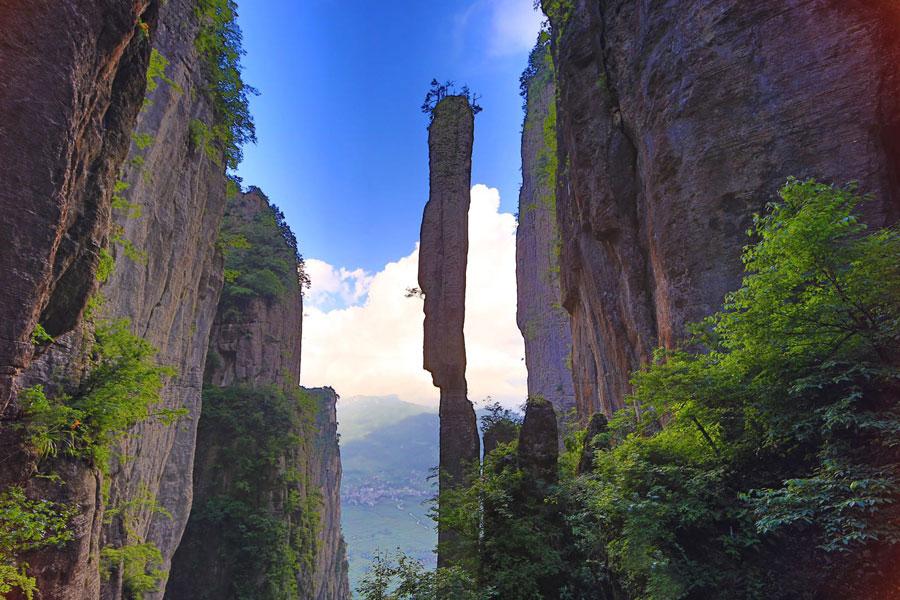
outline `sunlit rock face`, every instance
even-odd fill
[[[136,210],[114,210],[114,222],[121,234],[146,258],[129,258],[121,245],[112,245],[117,267],[102,289],[111,318],[128,317],[135,332],[159,349],[158,361],[177,370],[162,392],[162,407],[187,410],[190,416],[171,426],[153,419],[139,424],[122,445],[123,454],[131,458],[116,463],[111,473],[110,506],[117,506],[148,494],[156,501],[138,505],[129,517],[131,534],[126,533],[122,521],[114,520],[103,529],[102,546],[119,547],[142,539],[160,548],[166,571],[181,539],[192,505],[192,478],[197,426],[201,411],[201,392],[208,342],[222,285],[222,257],[216,243],[226,204],[226,180],[223,160],[195,144],[191,134],[192,122],[215,123],[214,110],[206,92],[209,84],[203,58],[194,47],[199,26],[193,0],[170,0],[160,7],[160,23],[154,46],[169,64],[164,71],[171,82],[158,81],[140,115],[122,179],[130,187],[121,194]],[[119,600],[129,595],[120,578],[113,577],[104,586],[103,599]],[[163,584],[146,598],[160,600],[164,590]]]
[[[631,372],[649,360],[656,346],[674,346],[684,335],[686,326],[718,309],[726,293],[740,285],[741,253],[751,221],[791,175],[841,184],[854,180],[875,199],[864,208],[873,226],[894,222],[900,209],[900,81],[895,66],[900,58],[900,5],[884,2],[706,0],[663,4],[578,0],[567,20],[556,15],[554,44],[558,79],[558,131],[560,176],[557,190],[562,300],[571,317],[574,379],[578,408],[584,416],[599,410],[609,414],[623,405]]]
[[[552,404],[558,417],[563,419],[575,405],[575,395],[570,362],[572,345],[569,317],[561,303],[559,272],[559,230],[557,224],[555,183],[558,169],[555,155],[555,89],[553,67],[548,45],[544,44],[535,49],[532,60],[537,66],[527,85],[526,114],[522,137],[522,163],[523,183],[520,191],[516,250],[517,260],[517,322],[525,342],[525,358],[528,375],[528,397],[543,398]]]
[[[474,114],[467,98],[460,96],[447,96],[436,105],[429,130],[430,196],[424,212],[420,238],[419,265],[419,285],[424,295],[424,368],[431,372],[434,385],[440,389],[440,490],[465,482],[466,468],[480,460],[480,446],[474,409],[468,399],[465,374],[466,358],[464,335],[466,272],[468,245],[468,212],[470,203],[471,167],[474,127]],[[452,563],[452,557],[439,549],[439,564]],[[445,532],[439,532],[439,545],[450,540]]]

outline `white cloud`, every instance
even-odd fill
[[[485,44],[484,50],[492,57],[502,57],[529,52],[535,44],[543,17],[542,12],[534,9],[533,0],[476,0],[456,17],[455,34],[455,44],[457,52],[467,43],[477,42]]]
[[[417,285],[418,249],[418,244],[411,254],[387,265],[375,275],[335,268],[322,261],[307,260],[314,286],[308,296],[304,327],[302,381],[307,386],[331,385],[345,397],[360,395],[377,396],[396,394],[402,400],[423,404],[437,403],[438,391],[432,386],[430,375],[422,369],[422,300],[404,297],[406,289]],[[481,185],[472,187],[472,203],[470,211],[470,244],[467,275],[466,335],[469,391],[470,400],[478,401],[489,395],[508,404],[520,404],[526,395],[523,341],[515,323],[516,299],[515,264],[515,220],[511,214],[499,212],[500,199],[498,190]],[[357,298],[357,304],[335,309],[331,303],[336,294],[342,298]]]
[[[362,269],[348,270],[342,267],[338,269],[323,261],[316,259],[307,259],[305,263],[306,273],[311,277],[312,285],[305,295],[308,303],[323,309],[357,304],[365,298],[372,281],[373,276]]]
[[[491,32],[492,36],[490,50],[494,55],[505,55],[530,51],[535,44],[543,17],[542,13],[534,9],[532,0],[489,0],[492,7],[491,22]]]

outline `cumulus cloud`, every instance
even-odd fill
[[[422,369],[422,299],[406,297],[406,289],[417,285],[418,243],[410,254],[386,265],[382,270],[374,274],[334,267],[313,259],[306,261],[314,283],[308,295],[304,326],[302,381],[307,386],[331,385],[345,397],[361,395],[376,396],[395,394],[405,401],[426,404],[436,404],[439,392],[432,385],[430,375]],[[520,404],[526,396],[526,377],[523,341],[515,323],[516,300],[515,273],[515,220],[511,214],[499,212],[500,198],[498,190],[482,185],[472,187],[470,217],[470,244],[467,275],[466,315],[467,373],[470,400],[478,401],[489,395],[508,404]],[[337,298],[348,302],[347,306],[334,307]]]
[[[317,259],[306,259],[305,264],[306,272],[310,277],[313,284],[306,294],[306,299],[309,304],[324,309],[352,305],[364,300],[374,277],[362,269],[348,270],[344,268],[336,268],[325,262]]]

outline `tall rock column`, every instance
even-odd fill
[[[559,276],[559,233],[556,216],[556,181],[557,177],[555,88],[553,66],[548,39],[542,39],[532,52],[526,77],[526,114],[522,137],[522,164],[523,184],[520,192],[516,249],[517,307],[517,324],[524,338],[529,398],[542,398],[551,403],[558,418],[564,418],[575,405],[575,396],[571,366],[572,341],[568,315],[562,306]]]
[[[467,469],[480,460],[480,445],[474,408],[467,398],[466,357],[464,335],[465,297],[468,242],[468,214],[470,202],[471,168],[474,128],[474,111],[467,98],[463,96],[447,96],[435,106],[429,131],[430,193],[424,212],[420,238],[418,285],[424,294],[424,368],[431,373],[434,385],[440,389],[440,468],[439,488],[441,492],[465,482]],[[439,531],[438,564],[444,566],[453,562],[453,536],[451,532]]]

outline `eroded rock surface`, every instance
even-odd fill
[[[466,481],[467,468],[480,461],[480,445],[474,409],[468,399],[465,375],[466,361],[464,334],[466,272],[468,245],[468,212],[470,203],[471,163],[474,129],[474,112],[465,96],[447,96],[435,106],[429,132],[430,194],[424,211],[420,239],[418,284],[424,295],[424,368],[431,373],[434,385],[440,389],[440,470],[439,487],[443,490]],[[438,563],[445,565],[449,557],[439,549]],[[448,532],[439,531],[439,546],[448,539]]]
[[[29,564],[29,574],[36,578],[40,598],[63,600],[96,599],[100,593],[98,558],[104,501],[99,473],[81,462],[60,458],[53,467],[60,480],[30,478],[34,473],[34,458],[23,444],[15,427],[21,416],[15,393],[23,386],[41,383],[51,390],[51,377],[66,375],[72,383],[84,375],[82,333],[84,307],[96,289],[100,250],[106,245],[111,229],[111,201],[116,179],[128,151],[130,136],[144,98],[152,38],[156,36],[158,3],[154,0],[114,1],[46,1],[0,3],[0,190],[0,267],[4,283],[0,288],[0,457],[0,490],[14,484],[23,487],[29,495],[68,504],[78,509],[70,525],[75,539],[61,548],[46,548],[20,558]],[[39,322],[58,341],[35,357],[31,336]]]
[[[524,419],[519,436],[517,455],[519,467],[532,479],[543,484],[554,484],[558,478],[557,470],[559,453],[557,426],[557,419],[553,407],[548,401],[540,399],[530,399],[527,405]]]
[[[338,440],[336,404],[338,397],[333,388],[315,388],[304,390],[315,399],[317,404],[315,450],[310,470],[316,484],[322,491],[322,503],[315,572],[312,599],[317,600],[347,600],[351,598],[348,575],[349,569],[346,547],[341,528],[340,488],[342,472],[340,449]]]
[[[16,376],[29,364],[33,348],[30,338],[39,321],[53,337],[70,331],[80,322],[86,301],[94,288],[99,252],[109,232],[110,200],[116,175],[128,150],[129,138],[144,95],[146,70],[151,50],[149,37],[142,32],[140,21],[155,25],[158,3],[154,0],[37,0],[0,3],[0,175],[0,270],[4,275],[4,285],[0,287],[0,411],[7,409]]]
[[[216,119],[206,91],[209,84],[194,42],[199,27],[193,0],[170,0],[161,8],[159,29],[155,43],[158,52],[169,64],[164,72],[171,82],[159,80],[139,118],[123,180],[130,187],[121,194],[131,207],[113,211],[118,234],[143,255],[129,258],[122,243],[110,245],[117,264],[108,282],[102,288],[108,318],[129,318],[133,331],[159,349],[158,362],[175,367],[177,374],[169,380],[162,394],[162,408],[187,409],[189,415],[172,426],[155,419],[140,423],[120,448],[128,460],[117,462],[111,473],[110,506],[116,506],[147,495],[155,501],[135,508],[129,518],[130,537],[124,531],[124,523],[115,520],[104,529],[102,545],[113,547],[143,541],[156,545],[163,555],[162,569],[166,571],[182,536],[192,504],[192,477],[197,425],[201,410],[201,389],[208,342],[222,284],[222,258],[216,243],[226,201],[226,179],[222,158],[195,145],[191,134],[192,122],[214,123]],[[118,600],[128,595],[116,577],[104,586],[103,599]],[[162,599],[164,585],[145,598]]]
[[[660,4],[577,0],[568,19],[556,14],[554,48],[557,60],[560,181],[557,187],[563,304],[571,316],[577,405],[584,416],[599,410],[609,414],[624,405],[630,373],[648,360],[656,346],[673,346],[683,337],[685,325],[716,311],[728,291],[738,287],[741,273],[740,255],[751,219],[791,176],[841,184],[855,180],[876,199],[865,208],[873,226],[894,222],[900,209],[900,78],[895,67],[900,59],[900,7],[894,3],[824,0],[761,1],[717,0]]]
[[[563,419],[575,405],[575,395],[570,362],[572,345],[569,317],[561,303],[559,272],[559,233],[556,214],[556,178],[557,174],[555,85],[549,44],[545,42],[533,51],[530,64],[536,69],[531,75],[527,89],[526,117],[522,135],[522,163],[523,183],[520,191],[516,250],[517,308],[517,322],[525,343],[525,358],[528,375],[528,397],[543,398],[552,404],[558,416]]]

